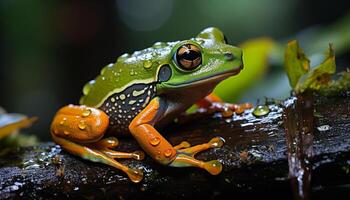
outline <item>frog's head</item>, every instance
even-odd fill
[[[243,67],[242,56],[242,51],[241,49],[228,44],[224,34],[217,28],[210,27],[204,30],[195,38],[188,40],[181,41],[172,46],[172,49],[169,56],[170,60],[166,66],[160,69],[159,75],[161,80],[158,86],[159,89],[163,90],[168,90],[191,87],[200,88],[207,88],[212,89],[221,81],[231,76],[238,74]]]

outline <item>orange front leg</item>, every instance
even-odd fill
[[[223,140],[219,137],[212,139],[209,143],[198,145],[191,148],[189,142],[183,142],[179,145],[174,147],[154,128],[154,124],[159,120],[160,116],[163,112],[160,107],[160,103],[159,98],[154,98],[142,112],[138,114],[130,124],[129,129],[131,133],[135,138],[146,153],[161,164],[167,165],[175,167],[197,167],[202,168],[206,170],[210,173],[214,175],[219,174],[222,169],[221,163],[216,160],[205,162],[195,159],[194,155],[199,152],[210,148],[221,147],[223,144]]]
[[[198,107],[216,111],[218,111],[222,112],[224,116],[229,116],[233,114],[232,112],[234,112],[238,114],[240,114],[244,112],[244,110],[252,108],[253,106],[251,103],[237,104],[226,103],[221,100],[218,96],[212,93],[210,94],[201,100],[196,103],[196,104]]]
[[[101,139],[104,135],[105,132],[108,127],[109,121],[108,116],[101,110],[94,108],[83,106],[68,105],[59,110],[55,116],[51,125],[51,134],[54,141],[67,151],[73,154],[94,162],[98,162],[110,165],[125,172],[133,182],[138,182],[142,180],[143,174],[141,170],[136,169],[132,169],[116,161],[115,158],[132,158],[140,161],[144,156],[143,152],[138,151],[129,153],[119,152],[111,149],[118,145],[118,140],[113,137]]]

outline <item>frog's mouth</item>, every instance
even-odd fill
[[[166,84],[168,88],[184,88],[191,87],[208,84],[211,83],[216,84],[229,77],[237,74],[243,69],[243,65],[242,65],[236,69],[232,70],[230,70],[214,74],[213,74],[209,76],[192,80],[187,82],[183,82],[179,84]]]

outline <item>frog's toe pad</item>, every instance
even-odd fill
[[[143,171],[139,169],[133,169],[129,168],[126,172],[126,173],[132,182],[133,181],[135,183],[136,183],[140,182],[143,178]]]
[[[211,148],[219,148],[223,146],[224,142],[225,142],[223,138],[219,137],[216,137],[212,138],[209,142],[209,146],[210,144]]]
[[[210,174],[215,175],[219,174],[222,170],[222,165],[219,161],[215,160],[211,160],[213,161],[206,162],[204,165],[204,169],[210,173]]]
[[[133,158],[136,160],[143,160],[145,157],[145,153],[142,151],[137,151],[133,152]]]

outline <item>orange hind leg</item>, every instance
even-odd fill
[[[101,139],[104,135],[105,132],[108,127],[109,121],[108,116],[101,110],[84,106],[76,106],[70,105],[65,107],[64,107],[58,111],[51,125],[51,134],[54,141],[67,151],[73,154],[94,162],[100,162],[112,166],[125,172],[133,182],[140,182],[143,177],[143,171],[136,169],[132,169],[116,161],[115,158],[132,158],[138,160],[144,159],[144,153],[139,151],[128,153],[111,150],[118,145],[118,140],[113,137]]]
[[[222,169],[221,163],[216,160],[206,162],[194,158],[195,154],[210,148],[222,147],[223,143],[223,139],[217,137],[213,139],[207,143],[191,147],[188,142],[183,142],[178,145],[174,147],[154,128],[154,124],[158,121],[158,116],[162,114],[161,111],[159,98],[156,98],[151,101],[143,111],[136,116],[130,124],[129,127],[131,133],[135,138],[143,149],[149,155],[155,160],[162,164],[175,167],[195,167],[202,168],[206,170],[210,173],[214,175],[219,174]]]

